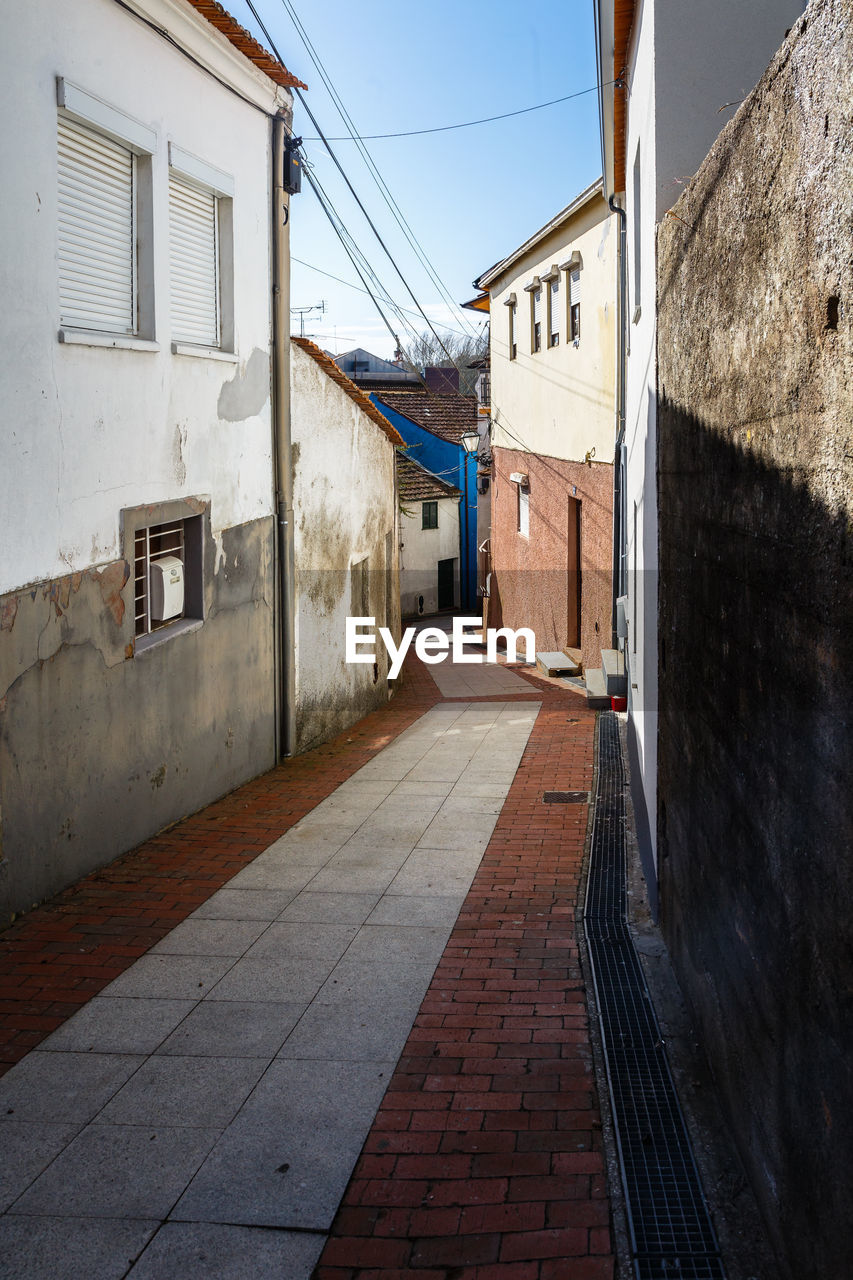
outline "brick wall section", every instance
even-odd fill
[[[849,401],[853,384],[853,29],[850,0],[813,0],[763,78],[722,135],[658,234],[660,635],[658,839],[662,924],[682,988],[691,1002],[746,1165],[781,1259],[780,1271],[801,1280],[852,1275],[853,1147],[850,920],[853,915],[853,788],[850,775],[853,690],[853,442]]]
[[[451,1280],[612,1280],[613,1264],[599,1112],[592,1063],[584,985],[578,957],[576,913],[588,814],[587,805],[544,805],[541,796],[548,789],[587,790],[592,786],[594,715],[540,683],[544,703],[491,840],[378,1113],[315,1274],[315,1280],[412,1280],[429,1274]]]

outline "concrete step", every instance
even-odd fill
[[[612,696],[627,697],[627,677],[626,677],[624,656],[621,651],[613,649],[601,649],[603,671],[607,693]]]
[[[610,696],[607,692],[604,671],[600,668],[586,669],[585,677],[587,692],[587,704],[594,709],[610,709],[611,704]]]
[[[544,651],[536,654],[536,666],[546,676],[571,675],[577,674],[580,669],[580,650],[574,651]],[[572,655],[577,654],[577,659]]]

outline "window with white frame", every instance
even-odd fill
[[[541,286],[537,286],[531,293],[531,352],[537,352],[541,350],[541,327],[542,291]]]
[[[576,346],[579,342],[580,336],[581,273],[580,266],[573,266],[569,271],[568,281],[569,285],[569,338]]]
[[[638,142],[633,166],[632,185],[632,232],[634,306],[633,323],[639,319],[641,303],[642,270],[641,251],[641,160],[640,143]]]
[[[525,484],[519,482],[516,486],[517,490],[517,532],[524,537],[529,538],[529,487]]]
[[[170,143],[169,213],[170,318],[173,350],[185,344],[191,348],[233,350],[233,323],[231,293],[233,271],[231,225],[233,183],[230,177]]]
[[[551,279],[549,283],[548,328],[548,346],[553,347],[559,345],[559,276]]]
[[[514,298],[510,302],[508,309],[509,335],[509,351],[511,360],[517,359],[517,304]]]
[[[150,231],[150,156],[156,147],[155,131],[60,77],[57,81],[57,256],[61,337],[68,341],[75,333],[109,335],[127,339],[153,336],[152,249]]]

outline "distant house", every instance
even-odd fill
[[[336,365],[353,381],[360,384],[382,385],[399,383],[403,384],[420,385],[420,380],[416,373],[410,371],[404,365],[383,359],[361,348],[356,348],[333,358]]]
[[[586,668],[600,666],[602,649],[611,644],[612,457],[616,430],[613,376],[616,340],[617,264],[617,228],[598,181],[475,282],[490,300],[491,527],[489,533],[489,625],[532,628],[540,650],[580,649]]]
[[[291,391],[296,577],[296,746],[299,751],[318,744],[389,700],[387,649],[378,644],[376,666],[345,662],[345,621],[348,615],[371,617],[398,636],[400,627],[399,564],[395,456],[403,438],[363,392],[345,376],[331,358],[308,339],[292,337]]]
[[[467,450],[462,438],[478,433],[477,403],[474,398],[453,393],[435,394],[420,386],[412,388],[371,392],[371,399],[399,432],[409,449],[409,456],[439,479],[458,489],[462,496],[459,541],[459,606],[468,611],[477,608],[477,469],[476,440],[473,453]]]
[[[6,419],[0,449],[0,923],[274,764],[277,757],[274,454],[279,422],[271,396],[272,239],[286,264],[288,232],[273,233],[274,145],[285,146],[296,79],[219,5],[205,0],[134,0],[132,7],[95,0],[33,0],[15,13],[15,37],[4,42],[0,80],[6,112],[0,251],[5,296],[0,382]]]
[[[459,489],[434,475],[406,453],[397,451],[397,474],[401,515],[400,526],[400,593],[402,617],[413,617],[458,607],[460,598],[460,506],[462,495]]]

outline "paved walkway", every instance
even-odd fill
[[[583,992],[574,939],[574,908],[586,823],[586,806],[541,805],[545,789],[587,790],[591,781],[593,716],[542,684],[521,679],[513,701],[440,702],[431,677],[416,663],[412,678],[391,706],[320,752],[287,765],[169,833],[167,842],[190,862],[189,903],[157,891],[143,848],[111,868],[100,893],[117,917],[93,908],[94,877],[3,935],[6,972],[64,968],[68,992],[89,999],[74,982],[101,980],[76,973],[62,919],[93,930],[112,920],[165,936],[26,1058],[0,1083],[0,1275],[22,1277],[309,1276],[321,1253],[318,1277],[431,1275],[469,1280],[607,1277],[613,1271]],[[203,880],[195,863],[217,816],[224,855]],[[292,783],[316,780],[299,819]],[[22,1034],[21,998],[0,1006]],[[167,934],[162,916],[180,915],[187,919]],[[240,839],[242,868],[228,881]]]

